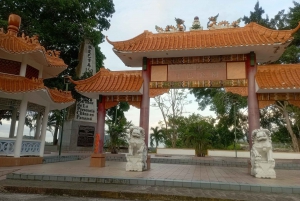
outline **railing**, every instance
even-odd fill
[[[0,155],[12,155],[14,152],[15,139],[4,138],[0,138]]]
[[[40,153],[40,149],[41,141],[39,140],[31,140],[23,139],[22,144],[21,152],[21,156],[30,155],[39,155]]]
[[[23,156],[30,155],[39,156],[40,152],[40,148],[41,142],[40,140],[33,140],[23,139],[22,144],[21,151],[20,155]],[[8,138],[0,138],[0,155],[4,155],[13,156],[15,148],[15,143],[16,139]]]

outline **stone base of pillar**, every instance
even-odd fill
[[[251,171],[252,167],[251,165],[251,161],[249,158],[247,161],[248,174],[251,175]]]
[[[29,165],[42,164],[43,162],[43,157],[21,157],[17,158],[13,157],[0,157],[0,167],[5,167],[22,166]]]
[[[150,168],[151,164],[151,155],[147,155],[147,170],[150,170],[151,166]]]
[[[90,163],[90,167],[105,167],[105,154],[92,154],[91,157]]]

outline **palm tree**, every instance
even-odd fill
[[[156,126],[155,128],[151,127],[151,130],[154,132],[150,133],[150,144],[152,148],[154,146],[153,143],[155,140],[156,146],[156,150],[159,143],[160,142],[164,142],[164,137],[163,130]]]
[[[50,112],[48,115],[48,119],[46,131],[50,131],[53,136],[53,132],[54,132],[53,141],[53,145],[56,145],[57,143],[57,135],[59,126],[61,122],[59,115],[59,110],[57,110]],[[30,134],[33,130],[35,133],[37,126],[37,122],[38,114],[33,112],[28,112],[25,119],[25,125],[29,127],[30,131]],[[55,130],[52,129],[55,128]],[[39,135],[38,137],[40,137]]]
[[[132,123],[127,121],[126,118],[120,118],[115,121],[109,120],[105,121],[108,126],[108,130],[106,130],[106,133],[109,134],[110,138],[109,141],[106,142],[106,145],[110,150],[112,154],[117,154],[120,147],[121,146],[128,146],[127,139],[127,131],[132,125]]]
[[[53,145],[57,145],[58,141],[57,139],[59,127],[61,126],[63,122],[62,121],[62,112],[59,110],[53,110],[55,111],[51,111],[51,113],[49,113],[47,125],[47,130],[51,132],[53,136]],[[53,130],[54,127],[54,132]]]

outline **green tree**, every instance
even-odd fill
[[[27,35],[37,34],[42,45],[47,49],[55,49],[61,51],[61,56],[70,67],[68,71],[72,71],[77,65],[76,63],[80,44],[84,38],[90,38],[98,51],[99,54],[100,52],[98,45],[103,41],[104,37],[101,33],[101,31],[106,30],[110,27],[109,19],[114,12],[114,5],[112,0],[84,0],[80,1],[76,0],[46,0],[42,1],[22,0],[1,0],[0,5],[1,9],[0,14],[0,26],[7,27],[7,19],[10,13],[14,13],[20,15],[22,19],[22,22],[20,30]],[[98,60],[97,66],[100,67],[103,61]]]
[[[157,148],[159,143],[165,142],[164,141],[164,137],[163,132],[157,125],[155,128],[151,127],[152,133],[150,133],[150,146],[153,147],[154,145],[154,140],[156,144],[156,150]]]
[[[247,135],[247,119],[244,113],[247,106],[247,98],[239,95],[228,92],[227,94],[224,89],[204,88],[195,88],[190,90],[190,93],[193,93],[199,106],[199,109],[202,110],[208,108],[216,113],[217,117],[217,122],[216,127],[218,131],[216,134],[214,143],[213,144],[214,147],[225,148],[231,144],[234,140],[234,135],[233,130],[236,120],[237,132],[237,139],[240,139]]]
[[[267,14],[265,18],[264,19],[263,15],[265,12],[263,8],[259,6],[259,1],[257,1],[256,5],[255,3],[254,12],[250,11],[250,15],[249,17],[245,16],[241,19],[246,23],[244,24],[249,24],[251,22],[255,22],[266,27],[269,27],[270,29],[270,21],[268,16]]]
[[[118,150],[120,146],[127,146],[127,131],[132,124],[131,122],[128,122],[125,116],[124,112],[128,111],[130,106],[127,102],[120,102],[118,105],[111,108],[107,110],[106,115],[106,119],[107,117],[106,123],[108,127],[107,134],[109,134],[110,138],[110,139],[106,144],[109,148],[111,152],[111,153],[115,154],[118,153]]]
[[[117,122],[113,122],[112,120],[107,120],[106,123],[108,127],[107,134],[109,134],[110,138],[108,142],[106,142],[106,145],[110,150],[112,154],[117,154],[120,147],[121,146],[126,146],[128,145],[127,138],[127,130],[132,126],[131,122],[126,121],[126,119],[122,118],[120,119],[118,119]]]
[[[52,50],[54,49],[60,51],[60,56],[68,66],[67,70],[61,73],[58,77],[44,80],[45,85],[53,89],[53,87],[64,90],[62,74],[68,74],[76,80],[75,72],[75,68],[78,64],[78,56],[80,44],[85,38],[89,38],[92,42],[95,48],[96,54],[96,66],[98,70],[103,64],[104,55],[101,53],[99,45],[105,39],[101,31],[106,30],[110,27],[110,23],[109,19],[114,12],[114,5],[112,0],[84,0],[80,1],[76,0],[45,0],[41,1],[31,0],[1,0],[0,3],[1,10],[0,11],[0,27],[7,28],[7,20],[10,13],[14,13],[20,15],[22,19],[20,31],[30,36],[38,34],[40,43],[48,50]],[[79,98],[81,96],[74,90],[74,86],[70,84],[69,88],[75,98]]]
[[[48,119],[48,123],[47,123],[50,127],[54,127],[54,132],[50,132],[53,134],[53,145],[57,145],[58,143],[58,135],[59,127],[62,126],[63,114],[61,110],[53,110],[55,111],[51,111],[51,113],[49,115]]]
[[[279,11],[277,15],[273,19],[269,20],[268,17],[264,18],[262,17],[264,10],[259,6],[259,2],[257,2],[254,8],[254,12],[250,12],[250,16],[248,17],[244,16],[243,21],[244,19],[245,23],[256,22],[261,25],[271,28],[276,29],[291,29],[297,27],[300,16],[300,4],[294,1],[294,7],[290,9],[290,10],[286,15],[284,10]],[[282,116],[285,120],[285,126],[291,138],[292,145],[295,152],[299,152],[299,146],[297,136],[292,128],[296,126],[293,122],[299,122],[293,118],[299,117],[294,115],[295,106],[289,105],[288,101],[276,101],[275,106],[281,111]],[[300,51],[299,45],[300,47],[300,32],[298,31],[294,35],[294,39],[280,58],[273,63],[285,64],[292,63],[300,63],[299,57]]]
[[[189,104],[191,101],[186,100],[187,98],[187,92],[181,89],[170,89],[169,93],[154,98],[155,102],[155,103],[151,104],[152,107],[156,107],[160,110],[163,117],[163,119],[164,123],[163,123],[165,138],[166,142],[171,142],[172,148],[174,148],[177,146],[176,144],[178,137],[178,125],[177,125],[175,120],[180,116],[183,114],[185,105]]]
[[[186,118],[185,119],[185,126],[181,136],[183,142],[187,147],[191,147],[195,148],[196,155],[199,156],[203,156],[206,154],[207,150],[211,144],[211,137],[214,132],[215,132],[214,125],[214,119],[210,118],[206,118],[199,115],[193,114]]]

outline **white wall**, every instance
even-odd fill
[[[157,148],[157,154],[174,155],[191,155],[195,156],[195,150],[193,149],[184,149],[166,148]],[[208,156],[217,157],[235,157],[235,151],[233,150],[208,150]],[[300,159],[300,153],[288,152],[273,152],[273,158],[276,159]],[[237,151],[237,157],[240,158],[250,158],[250,152],[248,151]]]
[[[273,158],[276,159],[300,159],[300,153],[286,152],[273,152]],[[235,157],[235,151],[233,150],[208,150],[208,156],[225,157]],[[250,158],[250,152],[248,151],[237,151],[237,157],[242,158]]]
[[[195,154],[195,150],[193,149],[183,149],[167,148],[157,148],[157,154],[175,155],[192,155],[194,156]]]

